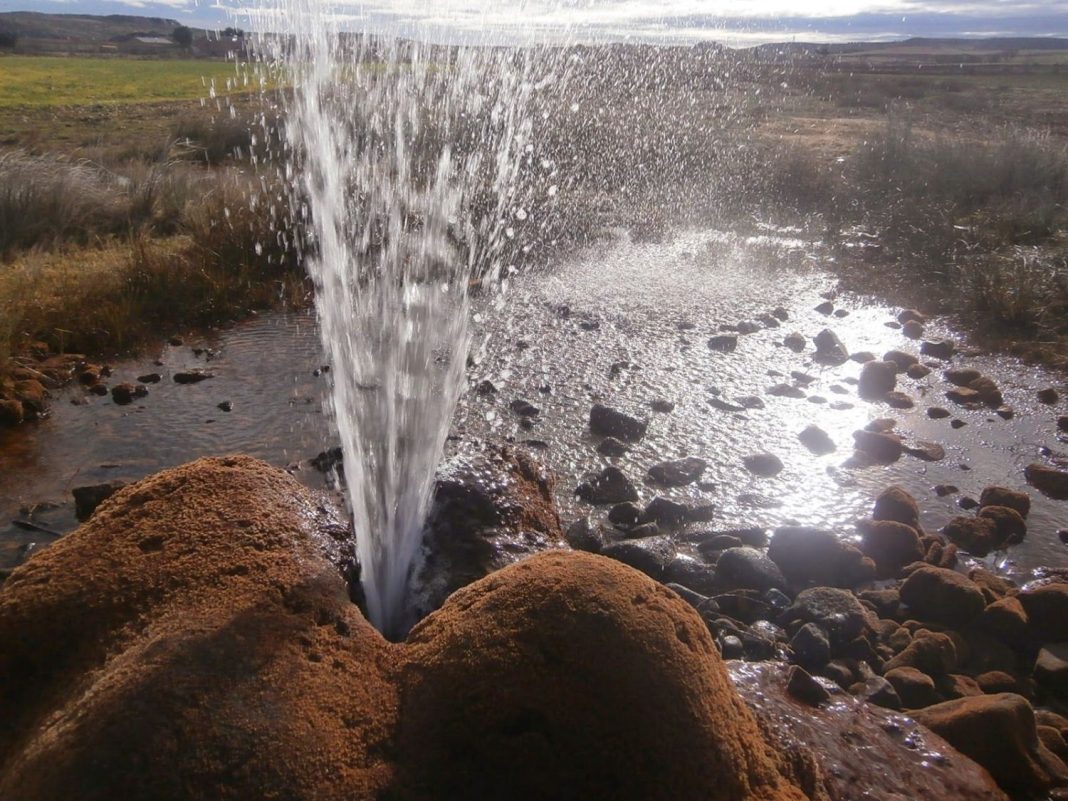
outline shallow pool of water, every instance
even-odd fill
[[[924,526],[935,530],[960,511],[956,501],[993,483],[1024,489],[1023,468],[1043,455],[1068,451],[1056,430],[1057,408],[1038,403],[1034,390],[1059,383],[1060,377],[1000,356],[977,354],[955,356],[954,366],[973,366],[997,380],[1016,417],[1004,421],[990,410],[965,410],[947,401],[940,369],[920,381],[901,376],[898,386],[917,402],[905,412],[859,399],[851,380],[860,374],[859,363],[828,368],[813,361],[811,338],[825,326],[834,330],[850,351],[917,350],[917,344],[888,326],[898,310],[855,296],[838,296],[832,302],[848,316],[823,315],[814,308],[835,291],[835,279],[821,266],[823,251],[794,232],[750,238],[705,231],[678,233],[663,243],[605,243],[553,268],[513,278],[503,297],[476,299],[474,363],[468,371],[469,386],[490,380],[497,394],[466,393],[455,418],[450,450],[478,449],[484,442],[531,441],[559,476],[558,498],[565,521],[594,511],[571,494],[584,475],[615,463],[635,480],[645,501],[658,493],[640,482],[650,464],[688,454],[709,461],[703,483],[665,494],[716,504],[716,529],[797,522],[825,526],[852,537],[853,521],[870,513],[873,496],[893,482],[907,487],[921,503]],[[49,420],[0,434],[0,566],[17,563],[29,543],[48,543],[50,535],[7,525],[18,518],[61,533],[75,526],[70,489],[113,479],[129,480],[204,455],[240,451],[286,466],[313,485],[322,479],[305,461],[334,443],[321,407],[328,377],[314,374],[323,361],[314,321],[306,315],[274,314],[158,354],[164,366],[154,367],[150,358],[117,365],[111,383],[158,371],[164,377],[143,400],[124,408],[94,396],[76,407],[84,392],[75,386],[58,395]],[[843,466],[852,451],[852,433],[879,417],[895,417],[899,433],[943,445],[947,458],[930,464],[908,456],[891,465],[853,469]],[[1039,565],[1068,565],[1068,548],[1057,540],[1056,530],[1068,526],[1068,505],[1031,492],[1033,505],[1026,542],[994,560],[1006,571],[1023,574]],[[621,458],[600,456],[586,422],[594,401],[649,417],[648,435]],[[723,325],[753,319],[781,306],[789,316],[781,326],[740,337],[737,351],[719,354],[705,344]],[[743,456],[762,450],[778,455],[785,467],[774,479],[753,476],[743,467]],[[817,458],[796,437],[809,423],[823,427],[839,449]],[[744,396],[759,396],[765,408],[729,413],[709,405],[712,398],[733,402]],[[172,373],[193,366],[210,368],[215,377],[194,385],[175,385]],[[770,385],[803,382],[804,400],[769,396]],[[967,425],[958,429],[924,414],[929,405],[944,406]],[[520,398],[540,409],[529,429],[509,405]],[[810,340],[804,353],[794,353],[780,343],[793,330]],[[964,336],[934,319],[927,324],[928,338]],[[656,413],[649,405],[658,398],[676,403],[671,413]],[[210,361],[194,355],[190,345],[218,350]],[[956,485],[961,492],[939,498],[935,485]],[[216,407],[227,400],[234,405],[230,413]]]

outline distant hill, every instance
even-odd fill
[[[169,36],[180,23],[172,19],[119,15],[99,16],[75,14],[49,14],[33,12],[9,12],[0,14],[0,29],[30,39],[69,39],[100,43],[137,35],[158,36]]]
[[[946,52],[982,54],[993,52],[1016,51],[1040,52],[1057,51],[1068,51],[1068,39],[1047,37],[1003,37],[955,39],[914,37],[906,40],[875,42],[829,43],[807,42],[770,43],[752,47],[752,51],[785,55],[802,55],[816,53],[831,55],[851,55],[861,53],[889,53]]]
[[[52,14],[33,12],[0,12],[0,32],[17,35],[16,52],[45,54],[182,55],[221,57],[234,48],[235,37],[220,37],[217,32],[193,28],[193,45],[191,51],[184,51],[173,42],[172,33],[183,24],[173,19],[127,15]]]

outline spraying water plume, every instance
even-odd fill
[[[530,76],[533,54],[484,48],[436,47],[345,33],[327,7],[313,0],[282,1],[274,10],[276,24],[286,34],[270,39],[270,54],[294,86],[286,101],[286,132],[290,150],[287,173],[299,204],[293,214],[303,219],[310,233],[305,262],[314,282],[323,343],[332,365],[332,410],[341,439],[348,496],[353,516],[369,618],[381,631],[396,636],[406,631],[405,597],[412,561],[419,547],[434,476],[462,386],[470,338],[468,323],[469,287],[479,278],[492,285],[506,267],[500,262],[517,193],[517,177],[531,131],[525,111],[534,88]]]

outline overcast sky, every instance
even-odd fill
[[[497,39],[563,38],[582,39],[631,39],[687,42],[713,39],[737,46],[768,41],[834,41],[895,39],[916,36],[940,37],[1013,36],[1068,36],[1068,0],[726,0],[339,0],[329,5],[346,20],[346,27],[442,39],[492,38]],[[201,27],[252,26],[246,11],[273,4],[269,0],[1,0],[0,11],[31,10],[60,13],[129,14],[175,18]]]

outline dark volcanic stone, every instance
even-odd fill
[[[89,519],[99,504],[127,485],[122,481],[113,481],[101,484],[91,485],[74,488],[72,492],[75,502],[76,518],[83,522]]]
[[[648,421],[639,419],[614,409],[596,403],[591,409],[589,422],[590,430],[596,435],[616,437],[620,439],[633,442],[642,439],[647,429]]]
[[[820,362],[833,365],[844,364],[849,358],[849,352],[835,333],[829,329],[824,329],[818,333],[814,339],[816,350],[815,359]]]
[[[840,540],[834,532],[813,527],[785,526],[775,529],[770,541],[768,555],[780,568],[789,581],[798,585],[811,583],[829,586],[851,586],[874,577],[875,569],[874,563],[865,557],[854,545]]]
[[[849,642],[862,633],[867,625],[869,614],[852,593],[846,590],[827,587],[816,587],[800,591],[791,607],[783,613],[783,622],[795,620],[814,623],[829,635],[832,641],[838,643]]]
[[[597,447],[597,451],[602,454],[612,457],[618,457],[624,455],[628,449],[626,445],[618,439],[614,437],[605,437]]]
[[[687,457],[681,459],[663,462],[649,468],[648,476],[651,481],[667,486],[683,486],[695,482],[700,478],[707,466],[707,461],[694,457]]]
[[[830,700],[830,694],[821,684],[806,671],[798,665],[794,665],[789,668],[786,689],[789,695],[810,706],[816,707]]]
[[[767,394],[779,397],[785,397],[797,399],[803,399],[805,395],[804,391],[799,388],[783,383],[779,383],[766,390]]]
[[[877,361],[869,361],[863,365],[859,379],[858,392],[862,398],[872,400],[881,398],[895,389],[897,378],[897,366],[891,362]]]
[[[943,374],[947,381],[957,386],[966,387],[982,375],[979,370],[972,368],[954,368],[945,370]]]
[[[1051,405],[1056,403],[1059,399],[1059,394],[1055,388],[1045,388],[1038,391],[1036,395],[1040,402]]]
[[[147,396],[148,392],[147,388],[140,384],[121,383],[111,387],[111,394],[114,402],[119,405],[125,405],[129,404],[135,399]]]
[[[607,517],[610,522],[619,525],[636,525],[642,517],[642,506],[632,501],[616,504],[610,509]]]
[[[812,453],[818,455],[825,455],[836,451],[836,445],[827,433],[822,429],[815,425],[810,425],[797,435],[802,444]]]
[[[690,509],[687,505],[657,495],[649,502],[643,513],[643,519],[655,522],[667,526],[678,525],[686,521],[689,517]]]
[[[786,589],[786,581],[779,567],[764,552],[748,547],[734,547],[723,550],[715,565],[715,584],[719,590],[751,589],[763,592],[773,588],[781,590]]]
[[[712,337],[708,340],[707,345],[711,350],[721,352],[731,352],[736,350],[738,342],[738,337],[734,335],[717,335]]]
[[[819,670],[831,659],[831,649],[830,642],[825,632],[816,623],[810,622],[802,625],[791,640],[790,645],[794,655],[794,661],[807,668]]]
[[[652,537],[626,540],[607,544],[601,550],[602,555],[624,563],[657,580],[661,580],[665,570],[675,556],[675,549],[669,537],[661,535]]]
[[[565,541],[574,549],[594,553],[599,553],[607,541],[602,529],[593,526],[587,516],[572,523],[565,531]]]
[[[172,379],[179,384],[191,384],[200,382],[214,377],[213,373],[209,371],[200,369],[196,369],[188,371],[175,373]]]
[[[613,466],[608,466],[592,479],[579,485],[576,489],[576,494],[580,499],[596,505],[609,504],[616,504],[628,501],[638,501],[638,494],[632,483],[620,469]]]
[[[520,417],[528,418],[537,417],[540,413],[540,409],[527,401],[522,399],[515,399],[510,404],[510,409]]]
[[[776,455],[765,453],[753,454],[745,457],[743,463],[748,471],[758,476],[769,477],[776,475],[782,470],[784,466],[781,460]]]
[[[948,340],[935,341],[925,340],[921,343],[920,350],[921,354],[937,359],[945,360],[951,358],[955,351],[955,346],[953,342]]]

